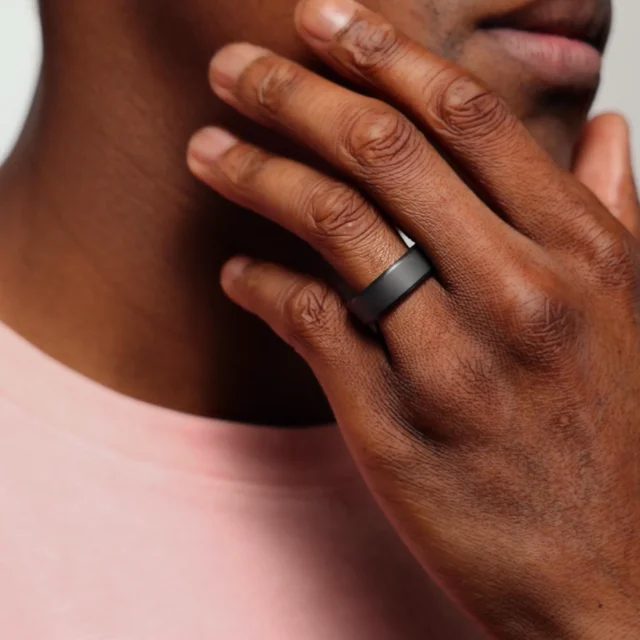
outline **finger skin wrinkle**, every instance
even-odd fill
[[[258,106],[272,117],[276,117],[282,111],[284,103],[290,100],[291,96],[299,87],[303,83],[307,73],[296,65],[287,61],[274,56],[260,59],[254,63],[250,69],[250,73],[245,72],[245,81],[255,94],[255,101]]]
[[[337,36],[331,48],[332,53],[338,57],[349,69],[364,76],[370,76],[375,73],[398,63],[402,47],[397,31],[391,24],[384,22],[374,24],[366,18],[357,16]]]
[[[439,118],[449,130],[451,135],[462,137],[477,138],[502,144],[510,117],[506,106],[498,96],[483,87],[468,77],[461,76],[448,86],[436,101]]]
[[[318,188],[311,196],[308,208],[310,220],[309,224],[310,230],[324,245],[328,242],[337,250],[344,245],[344,250],[349,252],[360,251],[365,255],[369,253],[382,231],[381,219],[358,193],[346,187],[337,184]]]
[[[238,144],[227,152],[218,164],[219,169],[234,186],[237,189],[244,192],[252,193],[259,176],[260,172],[264,170],[271,157],[267,153],[260,149],[247,144]]]
[[[429,148],[420,138],[412,124],[403,116],[373,107],[349,116],[349,120],[344,124],[342,133],[337,136],[337,147],[335,153],[341,165],[349,168],[356,177],[358,182],[370,192],[375,199],[392,197],[399,205],[406,191],[404,186],[419,181],[425,183],[425,188],[430,184],[422,178],[426,175],[431,175],[431,182],[440,181],[438,171],[433,171],[436,159],[434,154],[429,154]],[[381,190],[380,183],[387,185],[386,190]],[[411,198],[407,198],[406,206],[411,206]],[[401,221],[395,221],[395,226],[402,226]]]
[[[579,300],[574,300],[562,292],[563,287],[553,287],[530,281],[511,287],[510,297],[504,297],[499,307],[498,330],[502,332],[504,348],[524,367],[544,370],[561,368],[584,346],[587,335],[587,320]]]
[[[333,332],[331,328],[336,326],[341,307],[336,295],[328,287],[315,282],[310,284],[294,285],[282,292],[276,306],[281,310],[280,314],[284,321],[284,333],[286,341],[301,353],[305,353],[308,345],[313,345],[313,350],[322,352],[333,342]]]
[[[344,114],[345,118],[341,133],[338,137],[338,153],[351,165],[355,165],[365,172],[371,168],[382,168],[386,171],[404,165],[409,162],[418,148],[418,135],[412,124],[404,116],[373,100],[372,104],[357,110],[352,115]]]

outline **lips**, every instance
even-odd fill
[[[604,50],[611,22],[611,8],[608,0],[536,0],[505,14],[490,17],[482,22],[480,26],[485,29],[508,29],[562,37],[587,43],[602,54]]]
[[[610,5],[608,0],[536,0],[509,12],[486,19],[479,25],[493,47],[521,65],[522,70],[528,72],[546,85],[594,88],[598,82],[602,65],[602,57],[610,25]]]

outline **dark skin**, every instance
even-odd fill
[[[189,412],[262,424],[311,425],[332,421],[332,412],[308,365],[258,321],[229,302],[217,285],[220,266],[233,254],[244,253],[314,273],[322,273],[324,265],[304,242],[198,185],[183,163],[184,149],[192,133],[204,124],[215,122],[273,150],[289,149],[289,142],[251,123],[209,93],[205,73],[212,52],[231,40],[245,39],[338,78],[309,51],[292,24],[294,0],[241,3],[218,0],[162,0],[149,4],[41,0],[45,42],[45,63],[38,98],[19,147],[0,175],[0,300],[0,318],[57,359],[114,389],[149,402]],[[560,89],[539,84],[505,56],[490,56],[477,23],[522,6],[525,0],[389,0],[370,3],[425,47],[467,66],[503,97],[557,161],[567,166],[595,87]],[[609,12],[606,2],[597,11]]]
[[[599,120],[585,131],[572,175],[566,172],[594,87],[574,87],[559,101],[558,90],[525,76],[513,61],[495,59],[471,25],[516,3],[434,3],[417,19],[416,4],[389,2],[374,6],[395,23],[362,8],[342,36],[320,44],[286,19],[293,7],[259,13],[248,29],[239,15],[216,16],[226,33],[210,38],[210,5],[155,4],[152,21],[113,4],[69,3],[43,3],[48,54],[41,94],[23,141],[2,174],[2,319],[63,362],[125,393],[187,411],[263,423],[318,424],[335,414],[358,464],[386,512],[427,570],[496,638],[622,638],[638,636],[638,416],[640,412],[638,286],[637,203],[626,156],[620,163],[610,141],[626,137],[618,119]],[[350,318],[334,289],[319,277],[326,272],[317,251],[356,289],[365,285],[404,251],[387,218],[404,227],[434,259],[439,275],[380,322],[386,350]],[[241,36],[278,52],[261,51],[239,78],[230,76],[223,49],[211,67],[217,102],[197,87],[198,69],[210,45]],[[176,167],[173,154],[194,127],[212,120],[249,138],[220,149],[221,129],[196,136],[188,154],[191,170],[235,206],[211,195]],[[255,257],[228,262],[221,279],[227,297],[266,321],[279,339],[211,286],[220,265],[238,251]],[[286,60],[311,61],[295,30],[327,67],[310,63],[330,81]],[[175,27],[184,38],[169,56],[159,43]],[[442,58],[441,53],[473,70],[493,91]],[[424,78],[440,78],[416,98]],[[246,123],[237,109],[270,132]]]
[[[296,28],[316,54],[341,74],[385,100],[365,96],[331,82],[271,51],[245,43],[227,46],[212,59],[211,82],[216,95],[248,117],[304,144],[337,169],[335,176],[238,139],[219,128],[202,130],[192,141],[189,154],[190,169],[216,191],[289,229],[319,251],[353,289],[359,290],[407,251],[390,221],[404,229],[432,259],[438,275],[379,321],[380,337],[366,334],[347,310],[336,290],[325,282],[255,258],[236,257],[223,268],[222,285],[233,301],[260,317],[307,361],[322,385],[358,465],[386,513],[422,564],[494,639],[568,639],[637,638],[640,631],[640,245],[634,236],[640,208],[631,186],[620,190],[626,225],[572,174],[560,168],[533,138],[507,103],[472,75],[422,47],[380,15],[352,2],[343,2],[339,20],[327,29],[328,0],[305,0],[296,14]]]

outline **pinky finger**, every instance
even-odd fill
[[[337,404],[354,401],[354,395],[368,396],[388,380],[389,366],[383,350],[375,340],[365,334],[352,320],[339,295],[324,282],[296,273],[276,264],[258,261],[244,256],[237,256],[227,262],[221,272],[222,289],[233,302],[262,319],[283,340],[295,349],[306,361],[318,379],[335,410]]]

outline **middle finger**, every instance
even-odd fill
[[[462,181],[411,122],[399,112],[379,100],[363,96],[331,82],[292,62],[263,49],[243,43],[226,46],[214,58],[211,69],[211,79],[214,90],[219,97],[252,119],[282,131],[313,150],[366,190],[395,223],[424,248],[434,263],[443,283],[458,286],[471,285],[477,292],[478,282],[488,277],[490,268],[500,268],[498,257],[504,249],[525,239],[492,212]]]

